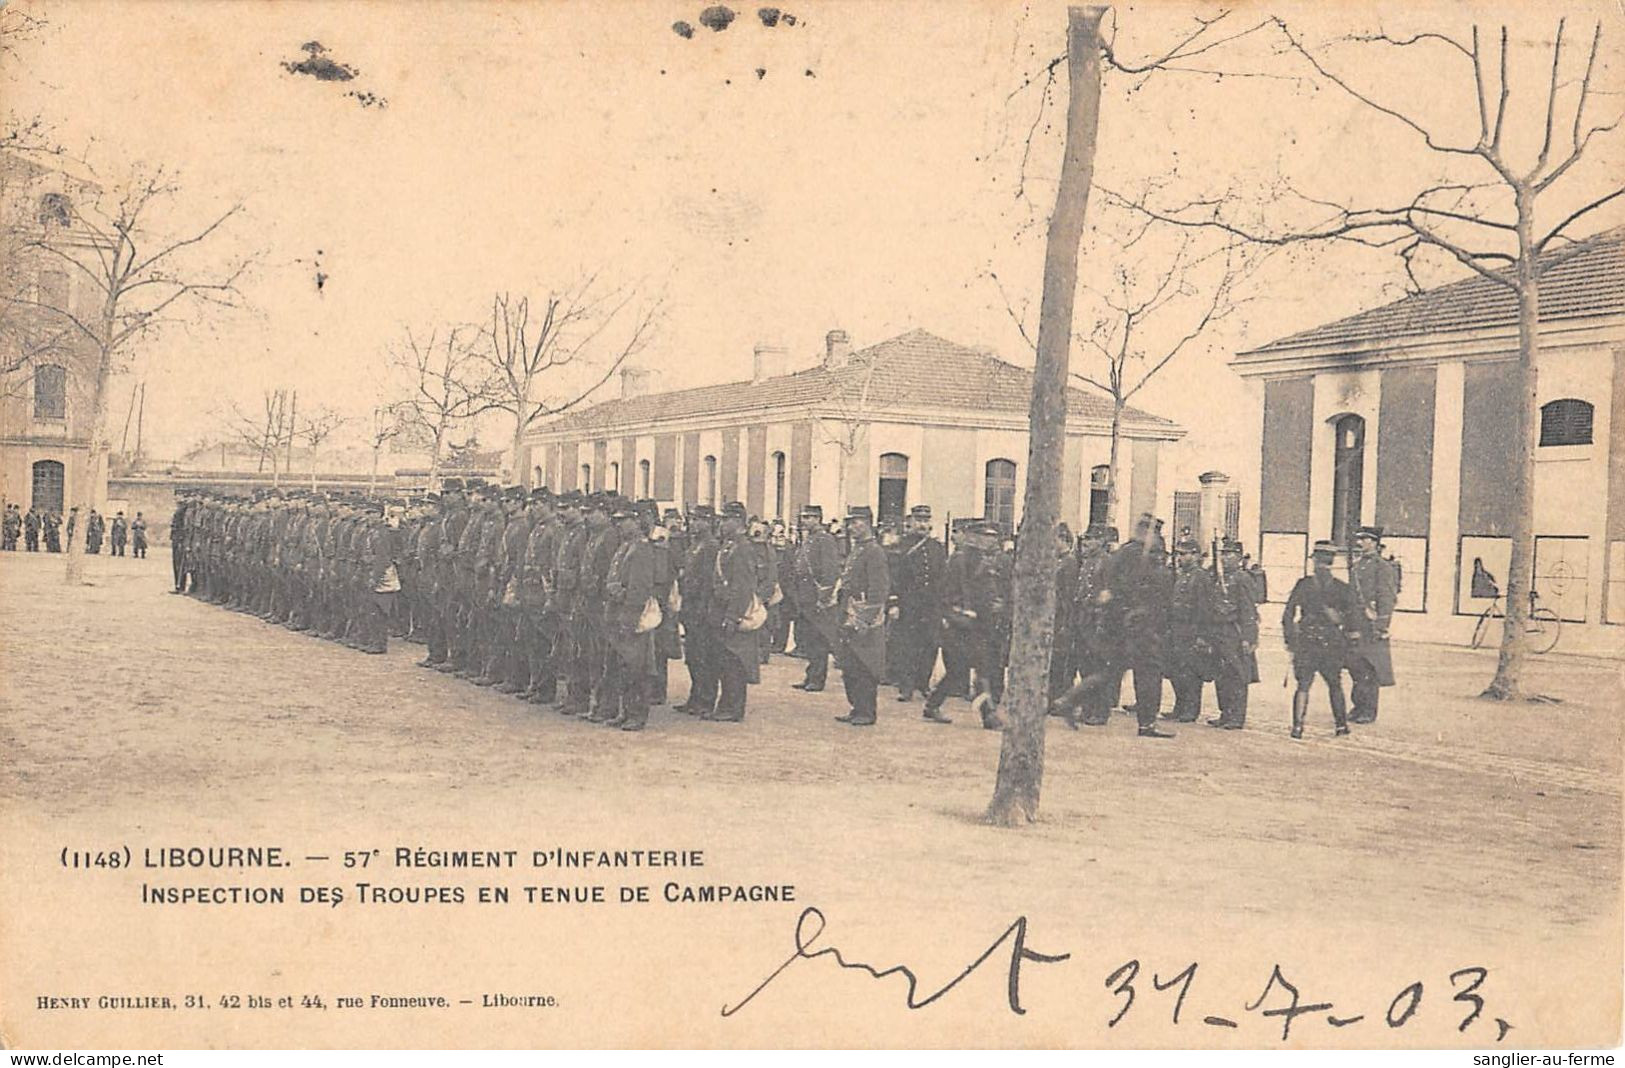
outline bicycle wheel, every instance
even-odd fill
[[[1479,618],[1471,639],[1471,647],[1475,649],[1482,648],[1487,636],[1492,615],[1494,605],[1489,608],[1486,608]]]
[[[1550,651],[1558,641],[1561,629],[1561,620],[1552,609],[1538,608],[1531,613],[1526,625],[1526,643],[1529,649],[1537,654],[1543,654]]]

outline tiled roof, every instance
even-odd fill
[[[1508,287],[1483,276],[1476,276],[1274,341],[1240,355],[1249,355],[1470,330],[1515,327],[1518,313],[1515,293]],[[1540,319],[1544,322],[1625,312],[1625,226],[1543,254],[1538,262],[1547,265],[1539,278]]]
[[[892,408],[1026,413],[1030,402],[1032,372],[918,329],[853,353],[846,366],[836,369],[820,367],[754,382],[735,382],[605,401],[540,427],[542,433],[581,427],[639,425],[783,408],[816,407],[840,413],[877,412]],[[1109,420],[1112,411],[1107,399],[1075,388],[1068,391],[1069,415],[1080,419]],[[1130,407],[1123,410],[1126,430],[1177,435],[1181,432],[1174,422]]]

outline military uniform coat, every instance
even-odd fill
[[[799,620],[815,628],[830,648],[838,648],[840,640],[839,612],[833,603],[826,604],[842,571],[842,562],[835,538],[822,528],[814,528],[808,532],[793,554],[792,582]]]
[[[611,559],[603,586],[607,610],[607,639],[622,669],[637,675],[650,675],[655,669],[653,632],[637,633],[637,625],[649,598],[655,594],[655,564],[654,551],[646,540],[634,537],[620,543]]]
[[[760,639],[757,631],[741,631],[735,626],[749,610],[753,597],[758,596],[760,559],[753,545],[742,537],[723,544],[717,552],[714,572],[715,577],[711,600],[710,623],[719,630],[722,647],[743,662],[747,683],[759,683]]]
[[[1312,574],[1298,580],[1288,597],[1282,616],[1283,636],[1295,666],[1305,671],[1339,671],[1347,661],[1349,648],[1345,627],[1358,619],[1361,611],[1348,584],[1329,575],[1323,581]]]
[[[1387,687],[1395,685],[1388,633],[1397,597],[1397,576],[1392,564],[1375,555],[1358,558],[1350,567],[1350,583],[1359,612],[1349,630],[1353,645],[1351,657],[1367,662],[1373,667],[1379,687]]]
[[[845,563],[840,580],[841,646],[843,659],[858,660],[875,679],[882,678],[886,669],[887,642],[885,610],[891,591],[887,554],[874,540],[855,544]]]

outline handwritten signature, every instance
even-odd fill
[[[730,1017],[745,1007],[797,960],[831,957],[840,968],[864,972],[877,980],[900,974],[907,982],[905,1006],[911,1010],[923,1009],[945,996],[982,966],[1002,946],[1009,942],[1011,947],[1007,978],[1008,1008],[1017,1015],[1025,1014],[1019,999],[1020,968],[1023,962],[1058,963],[1069,959],[1070,954],[1044,954],[1026,948],[1027,918],[1019,917],[999,937],[947,984],[922,999],[918,998],[919,980],[911,968],[901,964],[880,970],[867,963],[849,961],[835,946],[819,949],[812,948],[826,928],[826,917],[818,908],[809,906],[800,913],[796,923],[794,952],[736,1005],[722,1007],[721,1015]]]
[[[1019,996],[1023,963],[1056,964],[1070,960],[1071,953],[1042,953],[1027,947],[1028,919],[1021,915],[947,983],[922,998],[919,977],[908,965],[897,964],[884,968],[848,959],[837,946],[818,946],[828,924],[820,908],[808,906],[796,918],[793,952],[738,1003],[721,1007],[721,1015],[729,1018],[745,1008],[797,961],[830,958],[840,969],[860,972],[877,981],[900,975],[907,985],[903,1006],[910,1011],[925,1009],[946,996],[1007,946],[1006,999],[1010,1013],[1026,1015]],[[1244,1011],[1282,1021],[1281,1041],[1288,1041],[1293,1024],[1299,1017],[1324,1015],[1324,1023],[1338,1030],[1366,1021],[1367,1013],[1338,1016],[1331,1001],[1305,1002],[1299,988],[1289,981],[1278,963],[1258,998],[1244,1005]],[[1464,1032],[1484,1014],[1485,1000],[1478,992],[1489,977],[1489,969],[1471,965],[1448,973],[1452,1002],[1467,1006],[1457,1024],[1457,1032]],[[1104,988],[1119,1000],[1118,1010],[1107,1022],[1108,1029],[1117,1027],[1137,1001],[1136,982],[1142,971],[1142,963],[1136,958],[1117,966],[1105,977]],[[1426,991],[1420,978],[1398,992],[1380,1018],[1391,1029],[1403,1028],[1416,1014]],[[1150,984],[1157,993],[1177,989],[1171,1023],[1178,1025],[1200,965],[1194,961],[1165,979],[1153,971]],[[1203,1025],[1232,1029],[1239,1027],[1238,1021],[1216,1014],[1201,1017]],[[1501,1017],[1493,1017],[1498,1044],[1514,1026]],[[1265,1007],[1273,992],[1278,1003]]]

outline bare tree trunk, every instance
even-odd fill
[[[430,460],[430,464],[427,482],[427,491],[439,493],[440,470],[442,455],[446,433],[446,421],[443,414],[436,426]]]
[[[1003,737],[995,791],[985,818],[998,826],[1015,826],[1036,819],[1043,771],[1044,733],[1048,708],[1048,678],[1054,633],[1056,556],[1053,533],[1060,511],[1069,358],[1079,251],[1091,185],[1100,109],[1100,24],[1106,7],[1068,8],[1069,100],[1065,146],[1055,207],[1049,223],[1030,414],[1030,436],[1021,530],[1015,561],[1012,652],[1007,689],[1009,723]]]
[[[83,474],[75,487],[73,502],[79,509],[79,523],[67,538],[66,552],[65,583],[71,586],[84,583],[84,541],[88,529],[90,509],[97,503],[97,490],[104,467],[107,448],[107,411],[106,396],[111,368],[111,357],[108,347],[104,342],[97,363],[97,371],[91,389],[90,417],[87,426],[88,446]],[[104,336],[111,337],[111,320],[103,325]]]
[[[515,484],[521,484],[523,480],[523,474],[521,462],[521,454],[525,429],[525,423],[522,415],[515,413],[515,425],[512,438],[511,449],[511,474],[510,481]]]
[[[1520,400],[1513,420],[1514,459],[1508,474],[1506,501],[1511,513],[1511,548],[1505,597],[1505,618],[1496,674],[1482,696],[1505,700],[1521,700],[1527,696],[1523,682],[1526,648],[1525,635],[1533,568],[1534,448],[1535,421],[1533,415],[1538,405],[1538,350],[1539,292],[1533,241],[1533,199],[1526,187],[1515,188],[1518,216],[1519,261],[1516,267],[1518,279]]]
[[[1107,525],[1118,526],[1117,508],[1119,499],[1118,480],[1123,402],[1119,394],[1113,396],[1113,412],[1110,427],[1106,519]]]

